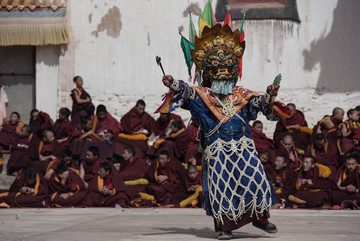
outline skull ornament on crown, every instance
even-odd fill
[[[211,28],[205,27],[200,38],[195,36],[195,49],[190,52],[197,67],[203,71],[202,75],[203,81],[201,86],[210,88],[212,92],[220,94],[228,94],[232,93],[233,86],[235,86],[238,79],[238,74],[239,62],[242,58],[245,47],[245,41],[240,42],[240,35],[238,29],[232,31],[229,25],[222,26],[217,24]]]

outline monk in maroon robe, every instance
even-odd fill
[[[319,133],[322,133],[326,138],[329,142],[331,142],[336,145],[338,141],[342,134],[341,133],[341,129],[340,127],[343,122],[344,115],[344,111],[342,108],[336,107],[333,109],[332,116],[326,115],[314,126],[313,131],[310,142],[313,144],[315,139],[315,135]]]
[[[99,148],[95,146],[92,146],[87,149],[86,159],[80,163],[80,177],[86,182],[88,182],[92,180],[98,173],[99,169],[99,165],[104,162],[106,162],[107,161],[99,157],[100,153],[100,152]]]
[[[290,184],[291,186],[291,178],[295,177],[294,176],[294,173],[290,171],[287,167],[287,163],[288,161],[286,157],[285,156],[277,155],[275,159],[274,165],[274,169],[272,183],[274,187],[277,199],[283,208],[284,206],[286,201],[287,195],[287,189]]]
[[[341,205],[343,201],[348,200],[355,201],[360,206],[360,167],[357,162],[355,156],[348,156],[346,159],[345,165],[340,168],[337,172],[334,181],[331,194],[331,200],[333,205]]]
[[[49,115],[49,114],[46,113],[38,110],[37,109],[33,109],[30,113],[30,116],[29,125],[31,128],[34,134],[40,139],[42,138],[42,131],[49,129],[50,130],[52,129],[54,124],[53,121]]]
[[[97,134],[102,140],[109,140],[113,139],[113,137],[118,135],[121,130],[121,127],[119,122],[114,118],[113,118],[104,105],[99,105],[96,111],[96,115],[92,116],[93,126],[92,124],[92,129],[96,135]]]
[[[8,196],[3,199],[10,207],[47,207],[49,199],[48,189],[48,185],[46,181],[40,173],[37,173],[34,169],[31,168],[21,171],[14,181],[9,190]]]
[[[60,163],[56,168],[54,174],[53,172],[51,176],[49,182],[49,187],[52,194],[50,195],[51,197],[50,201],[53,206],[58,207],[75,207],[80,206],[87,193],[84,181],[64,163]]]
[[[159,155],[158,159],[155,159],[152,163],[148,171],[147,176],[149,183],[147,186],[148,193],[154,196],[157,202],[161,205],[166,205],[170,204],[175,205],[179,205],[179,203],[187,197],[186,190],[186,173],[184,167],[178,160],[174,159],[170,159],[170,154],[166,151],[162,151]]]
[[[259,158],[263,167],[266,176],[269,181],[272,181],[273,179],[274,168],[274,164],[271,161],[271,153],[268,151],[264,151],[260,153],[259,154]]]
[[[82,77],[78,76],[74,76],[73,80],[76,85],[76,88],[71,91],[71,97],[73,101],[71,115],[71,122],[75,128],[80,129],[81,122],[81,118],[87,116],[92,116],[94,112],[94,105],[92,104],[90,95],[86,92],[82,86],[83,86],[83,81]]]
[[[55,138],[61,146],[63,150],[68,148],[70,143],[66,141],[72,134],[74,130],[74,128],[71,123],[69,119],[70,114],[70,110],[67,108],[61,108],[59,111],[59,118],[54,124],[53,128]]]
[[[188,127],[187,130],[189,134],[190,140],[189,144],[188,144],[185,156],[185,162],[187,163],[191,163],[192,165],[201,166],[202,164],[202,155],[199,151],[200,138],[199,137],[199,123],[194,120],[192,120],[192,121]]]
[[[302,164],[304,157],[305,152],[302,150],[296,147],[295,144],[293,137],[290,135],[286,135],[280,143],[278,148],[276,152],[277,155],[281,155],[286,157],[288,161],[287,167],[288,165],[289,170],[298,170],[302,165]]]
[[[291,103],[287,105],[291,111],[291,116],[286,119],[280,119],[277,123],[276,128],[274,134],[274,140],[277,147],[279,146],[281,141],[285,135],[290,135],[294,137],[295,145],[299,148],[305,150],[309,143],[309,137],[312,133],[311,129],[306,126],[308,126],[304,115],[301,111],[297,110],[295,105]]]
[[[165,150],[169,152],[171,156],[181,161],[184,161],[187,148],[190,143],[190,137],[188,132],[182,125],[180,121],[176,121],[171,122],[170,127],[170,132],[166,134],[159,139],[154,144],[149,150],[147,154],[152,156],[157,157],[161,151]]]
[[[306,156],[313,156],[317,161],[317,162],[330,168],[330,169],[332,173],[331,177],[332,179],[335,174],[336,170],[339,165],[338,156],[338,151],[337,147],[333,142],[329,142],[321,132],[320,134],[316,134],[314,144],[308,146],[306,153]]]
[[[91,207],[115,207],[117,204],[121,207],[130,207],[130,201],[128,196],[126,193],[126,188],[122,179],[119,173],[115,168],[115,167],[108,162],[104,162],[99,165],[99,170],[97,175],[90,181],[88,189],[89,191],[83,203],[84,206]]]
[[[121,162],[120,167],[120,175],[124,181],[135,181],[141,179],[146,178],[147,173],[149,168],[149,164],[143,159],[139,157],[135,156],[135,150],[132,146],[127,146],[124,150],[123,157],[124,161]],[[135,185],[127,185],[126,191],[130,198],[131,201],[138,196],[140,192],[145,192],[146,185],[140,183]]]
[[[359,112],[354,109],[350,109],[347,113],[349,119],[344,122],[341,127],[342,136],[341,143],[341,148],[342,154],[348,153],[349,151],[354,150],[360,150],[360,127],[359,116]]]
[[[153,133],[155,133],[157,129],[155,119],[145,112],[145,108],[146,104],[143,100],[138,100],[135,107],[134,107],[127,113],[121,118],[121,125],[123,129],[121,133],[115,138],[116,145],[115,149],[117,154],[119,154],[118,148],[121,152],[125,146],[131,146],[139,148],[143,153],[144,157],[148,149],[147,141],[149,136]]]
[[[16,176],[21,170],[26,168],[27,164],[33,159],[38,158],[38,154],[36,150],[40,149],[39,148],[40,141],[37,136],[33,134],[31,129],[29,125],[24,125],[21,129],[20,134],[16,138],[14,142],[11,146],[11,155],[8,161],[7,166],[7,174]]]
[[[175,120],[180,121],[182,124],[183,128],[186,128],[180,116],[172,113],[160,113],[160,115],[158,119],[156,121],[156,125],[157,129],[155,133],[158,136],[165,136],[167,131],[169,131],[170,127],[170,123]]]
[[[202,205],[204,198],[201,182],[201,176],[200,172],[197,168],[197,167],[193,165],[189,165],[186,171],[187,176],[186,177],[186,183],[187,193],[189,197],[189,198],[193,195],[198,192],[197,197],[196,199],[192,200],[191,201],[187,206],[196,207],[202,207]]]
[[[318,166],[315,165],[316,161],[315,157],[309,156],[310,157],[305,157],[302,168],[298,172],[296,181],[293,186],[294,193],[288,197],[289,201],[290,201],[303,207],[307,207],[311,208],[314,207],[318,207],[329,204],[329,194],[331,183],[330,181],[321,177]],[[288,194],[292,193],[290,190]]]
[[[45,130],[42,132],[43,136],[42,140],[39,145],[38,152],[39,153],[38,158],[32,159],[29,163],[28,161],[28,166],[29,168],[33,168],[37,171],[42,173],[44,175],[47,167],[50,162],[57,159],[61,152],[61,148],[59,143],[55,140],[54,133],[50,130]]]
[[[12,112],[10,116],[10,120],[4,123],[0,128],[0,149],[7,150],[9,150],[10,145],[14,142],[16,138],[16,134],[20,134],[21,129],[24,125],[20,120],[20,116],[18,112]]]
[[[93,127],[93,123],[90,117],[83,117],[82,120],[82,127],[81,131],[77,130],[74,131],[72,136],[67,139],[70,143],[70,149],[74,156],[79,156],[80,161],[81,160],[86,158],[86,153],[87,149],[91,146],[97,146],[101,150],[100,157],[106,159],[112,157],[114,152],[114,147],[110,139],[104,139],[94,132]]]
[[[271,160],[270,158],[271,163],[274,163],[276,152],[274,141],[266,137],[266,136],[263,132],[263,125],[261,121],[254,121],[254,122],[251,129],[252,133],[252,135],[255,145],[255,147],[258,153],[261,153],[265,151],[269,151],[271,155]]]
[[[76,161],[73,160],[71,150],[67,149],[66,149],[62,151],[61,154],[58,159],[51,161],[47,167],[46,172],[44,178],[47,180],[49,180],[52,175],[55,171],[57,166],[62,163],[63,164],[65,164],[68,168],[69,170],[79,175],[79,170],[80,168]]]

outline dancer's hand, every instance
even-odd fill
[[[172,84],[173,78],[171,75],[164,75],[162,79],[163,84],[167,87],[168,87]]]
[[[275,96],[277,96],[278,91],[280,87],[280,85],[276,85],[276,86],[272,84],[273,85],[271,85],[267,87],[267,91],[270,95]]]

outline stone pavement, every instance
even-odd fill
[[[216,240],[217,234],[213,232],[213,222],[211,218],[206,216],[202,209],[165,209],[161,208],[137,209],[105,208],[81,208],[47,209],[0,209],[0,240],[35,240],[40,241],[44,240],[75,241],[84,240],[88,241],[99,240],[206,240]],[[246,240],[259,241],[264,240],[285,241],[302,240],[306,241],[321,240],[333,241],[344,240],[360,240],[360,211],[349,210],[335,211],[305,210],[271,210],[271,220],[278,226],[279,232],[275,234],[269,234],[257,229],[250,224],[234,232],[234,240]]]

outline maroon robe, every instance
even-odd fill
[[[103,162],[105,162],[107,161],[101,158],[98,158],[95,163],[94,163],[91,165],[87,164],[86,160],[85,160],[80,164],[84,166],[83,167],[85,172],[84,179],[84,181],[87,182],[91,181],[98,173],[99,169],[99,165]]]
[[[72,136],[74,129],[74,128],[69,120],[62,120],[58,119],[54,124],[53,128],[55,139],[59,139],[68,138]],[[66,141],[60,144],[62,149],[66,149],[69,147],[70,143]]]
[[[360,204],[360,194],[358,193],[350,193],[346,191],[343,191],[339,189],[337,184],[340,179],[341,181],[340,187],[345,187],[351,185],[355,186],[356,188],[360,190],[360,166],[358,165],[356,169],[354,174],[351,176],[346,172],[346,167],[342,166],[337,172],[335,176],[332,188],[331,197],[331,201],[333,205],[341,205],[342,202],[346,200],[350,200],[352,201],[356,200],[357,203]]]
[[[135,132],[139,131],[141,129],[146,129],[150,133],[155,133],[157,129],[155,120],[148,113],[144,112],[141,116],[136,113],[135,106],[126,114],[121,118],[121,125],[123,129],[122,132],[125,134],[131,135]],[[143,152],[141,156],[144,156],[148,149],[147,140],[136,140],[129,138],[125,136],[116,136],[114,141],[117,142],[116,149],[122,149],[126,146],[131,146],[139,148]],[[121,153],[121,151],[114,151],[117,153]]]
[[[39,148],[40,141],[35,134],[30,134],[29,136],[25,138],[21,138],[19,134],[17,137],[14,143],[12,144],[11,149],[11,155],[8,161],[7,166],[7,172],[10,176],[13,172],[26,168],[27,164],[33,159],[38,159],[38,154],[37,152],[33,150],[38,150]]]
[[[304,157],[304,151],[299,149],[294,146],[292,146],[291,150],[288,150],[286,146],[284,145],[282,141],[281,141],[277,150],[276,149],[276,154],[279,155],[286,157],[288,165],[287,163],[287,165],[289,169],[287,170],[295,170],[299,169],[302,165],[302,164]],[[291,152],[294,153],[295,159],[295,161],[290,160],[289,157],[289,156]]]
[[[55,140],[51,143],[49,143],[42,141],[40,143],[38,149],[39,154],[38,157],[33,159],[29,162],[28,163],[27,167],[29,168],[33,168],[38,172],[40,172],[45,175],[46,169],[51,160],[40,161],[39,158],[40,155],[44,156],[48,156],[53,155],[57,157],[60,156],[61,152],[61,147],[59,143]]]
[[[196,165],[202,166],[202,156],[200,152],[199,151],[199,145],[200,141],[199,136],[199,126],[194,124],[193,121],[188,127],[187,129],[189,133],[190,141],[189,145],[187,146],[187,150],[185,156],[185,162],[191,162],[193,157],[194,158],[196,159]]]
[[[51,169],[53,169],[55,171],[57,166],[61,163],[61,160],[56,159],[56,160],[51,161],[48,165],[45,173],[46,173]],[[70,170],[78,175],[79,175],[79,166],[76,162],[72,160],[70,166],[68,166],[69,170]]]
[[[341,140],[341,150],[344,154],[354,150],[356,150],[360,151],[360,124],[359,122],[353,122],[353,124],[355,127],[356,125],[358,129],[353,129],[352,133],[347,137],[343,137]],[[353,128],[353,126],[350,126],[350,122],[351,121],[347,120],[342,124],[346,126],[347,131],[348,131]],[[358,145],[355,145],[354,140],[357,140],[359,143]]]
[[[322,120],[317,123],[314,127],[313,129],[313,133],[310,140],[310,143],[313,144],[314,142],[318,126],[320,125],[320,128],[321,132],[329,142],[331,142],[335,145],[341,136],[341,125],[343,122],[338,120],[333,116],[325,115],[322,119]],[[320,123],[326,118],[330,118],[330,120],[332,123],[333,127],[328,127]]]
[[[274,163],[276,156],[276,151],[274,141],[266,137],[267,136],[263,133],[259,133],[255,131],[254,130],[251,126],[250,128],[252,132],[252,137],[254,141],[256,150],[259,154],[265,151],[269,151],[271,155],[271,157],[269,161],[272,163]]]
[[[293,186],[294,196],[302,200],[306,201],[305,207],[318,207],[329,203],[329,192],[331,185],[330,181],[319,176],[319,169],[316,165],[315,167],[307,172],[304,172],[301,168],[298,172],[298,176],[296,181]],[[300,182],[300,179],[311,179],[313,184],[312,186],[307,183],[302,185]]]
[[[319,149],[314,145],[316,144],[309,145],[306,151],[306,155],[304,156],[311,156],[315,157],[317,162],[330,168],[331,172],[331,180],[334,175],[339,163],[338,160],[338,153],[337,146],[331,142],[327,141],[326,140],[324,147],[325,148]]]
[[[171,159],[164,167],[160,167],[157,158],[151,164],[147,174],[147,179],[149,180],[149,184],[147,186],[148,193],[154,196],[156,200],[156,202],[162,205],[172,204],[177,205],[183,200],[187,197],[186,190],[186,172],[184,167],[179,161],[175,159]],[[169,177],[169,181],[164,184],[158,184],[155,179],[160,175],[165,175]]]
[[[20,121],[19,121],[14,125],[13,125],[8,121],[2,125],[2,129],[0,132],[0,145],[4,146],[5,148],[9,148],[11,144],[15,141],[17,133],[18,134],[19,134],[21,129],[24,124]]]
[[[169,152],[170,156],[174,157],[179,160],[184,160],[188,145],[189,145],[191,141],[190,138],[188,131],[184,128],[175,133],[171,133],[169,137],[165,137],[163,138],[158,140],[157,142],[161,142],[161,144],[157,146],[156,143],[151,147],[147,153],[149,155],[157,157],[161,152],[165,150]]]
[[[193,186],[197,185],[201,186],[201,174],[200,171],[195,180],[191,180],[187,175],[186,180],[187,194],[190,196],[194,194],[196,192],[194,191],[189,191],[189,187],[190,188]],[[197,203],[196,206],[198,207],[202,207],[203,199],[204,201],[204,196],[203,191],[200,191],[197,199]]]
[[[171,113],[170,114],[169,119],[167,121],[163,121],[160,117],[156,120],[156,126],[157,128],[155,134],[158,136],[164,136],[168,128],[170,123],[174,120],[180,121],[182,124],[183,128],[186,128],[183,122],[181,117],[178,115]]]
[[[50,178],[49,183],[49,187],[52,194],[50,195],[51,197],[50,202],[57,207],[75,207],[80,206],[87,193],[87,191],[84,182],[76,173],[69,169],[69,176],[65,184],[66,185],[61,184],[61,180],[58,175],[54,172]],[[73,193],[73,195],[65,199],[59,196],[64,193]]]
[[[46,129],[52,129],[53,125],[52,125],[50,116],[47,113],[40,111],[36,119],[30,119],[29,124],[34,134],[40,139],[42,138],[42,131]]]
[[[108,178],[103,179],[97,174],[89,183],[88,189],[88,193],[83,203],[83,205],[91,207],[113,207],[117,204],[123,207],[130,207],[130,201],[129,197],[126,193],[126,188],[122,179],[119,173],[112,164],[111,172]],[[113,190],[113,194],[109,195],[105,195],[101,193],[102,186],[106,186],[108,189]]]
[[[121,163],[120,168],[120,174],[123,180],[125,181],[129,181],[138,179],[142,178],[146,178],[147,170],[148,172],[149,167],[148,163],[143,159],[138,157],[134,157],[134,158],[131,162],[127,162],[126,166]],[[129,196],[131,201],[132,200],[137,197],[140,192],[145,192],[146,186],[147,185],[132,185],[130,186],[126,186],[126,192]]]
[[[49,197],[48,191],[48,185],[46,181],[43,176],[38,172],[36,176],[36,181],[34,185],[30,186],[25,182],[25,177],[26,173],[24,169],[24,171],[20,172],[10,187],[8,196],[3,199],[10,207],[43,207],[43,201],[45,201],[45,205],[47,205]],[[35,188],[35,194],[24,194],[20,193],[20,189],[24,186]]]
[[[93,127],[94,133],[95,133],[99,136],[101,136],[101,134],[105,134],[110,133],[114,136],[118,135],[121,129],[122,129],[119,122],[114,118],[113,118],[109,112],[107,112],[106,115],[105,119],[100,121],[95,114],[91,118],[93,123]]]
[[[84,99],[90,98],[91,99],[90,95],[81,87],[80,88],[76,88],[71,91],[71,95],[73,102],[71,113],[71,122],[74,127],[78,129],[81,129],[80,124],[81,126],[81,120],[80,113],[82,110],[86,111],[86,112],[88,116],[92,116],[94,112],[95,108],[91,101],[87,103],[80,104],[76,102],[75,92],[77,92],[80,98],[81,99],[86,100]]]
[[[278,146],[280,145],[280,141],[282,140],[284,136],[289,134],[290,135],[294,138],[295,144],[298,148],[305,150],[306,148],[309,144],[309,138],[307,134],[303,132],[300,132],[291,130],[287,130],[286,126],[295,125],[299,125],[302,127],[306,127],[308,126],[303,113],[301,111],[297,110],[295,114],[293,116],[286,119],[282,119],[277,122],[276,128],[274,133],[274,137],[275,145]]]

